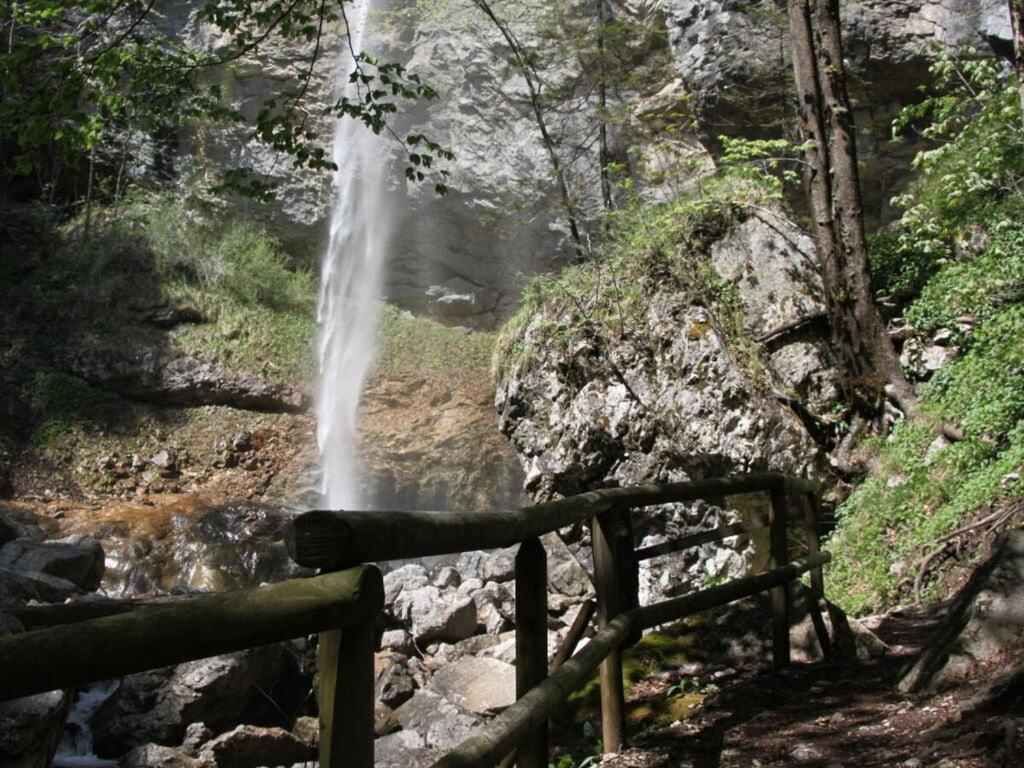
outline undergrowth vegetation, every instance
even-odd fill
[[[723,236],[745,213],[748,207],[762,205],[778,198],[781,189],[776,178],[744,168],[731,167],[704,180],[699,187],[665,202],[649,203],[626,187],[623,205],[605,217],[605,237],[591,261],[568,267],[559,273],[535,277],[526,285],[519,310],[502,328],[495,351],[494,372],[500,378],[528,362],[531,354],[543,348],[571,356],[570,349],[575,339],[584,338],[607,346],[642,335],[651,297],[665,289],[684,296],[711,309],[738,362],[751,373],[757,373],[761,366],[757,351],[746,332],[735,286],[717,275],[708,258],[709,245]]]
[[[116,398],[67,373],[69,362],[77,357],[116,354],[161,355],[200,352],[233,368],[293,382],[305,377],[311,369],[311,346],[315,330],[315,288],[311,271],[291,263],[277,242],[253,223],[236,219],[215,223],[201,221],[170,195],[139,197],[95,216],[87,234],[80,221],[62,222],[43,205],[12,207],[2,213],[19,258],[5,261],[0,280],[0,296],[7,311],[2,324],[10,354],[17,355],[18,362],[0,381],[6,401],[29,405],[32,442],[41,447],[57,443],[75,425],[106,424],[123,408]],[[26,415],[14,413],[3,432],[12,435],[24,434]]]
[[[995,61],[944,58],[935,65],[938,94],[905,111],[895,127],[902,132],[929,120],[921,131],[935,146],[919,154],[915,164],[920,176],[901,200],[905,213],[896,230],[875,242],[875,279],[882,289],[907,301],[904,316],[922,340],[940,330],[961,351],[923,386],[920,409],[927,417],[960,425],[965,439],[948,445],[924,422],[903,422],[886,438],[870,446],[878,467],[838,510],[838,529],[832,540],[831,588],[845,608],[859,612],[881,608],[909,597],[933,597],[938,584],[925,569],[937,545],[980,511],[1024,492],[1015,475],[1024,463],[1024,219],[1024,135],[1015,82],[1007,82]]]
[[[379,357],[375,372],[381,375],[397,375],[406,374],[429,375],[455,381],[466,379],[485,383],[495,341],[495,334],[491,332],[471,331],[444,325],[428,318],[416,317],[389,304],[384,304],[378,334]]]

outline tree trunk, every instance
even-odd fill
[[[607,30],[609,19],[608,10],[605,5],[605,0],[596,0],[598,20],[597,41],[597,47],[599,62],[598,97],[599,113],[598,144],[598,155],[602,200],[605,211],[611,211],[613,207],[613,202],[609,170],[610,158],[607,117],[607,79],[604,36]]]
[[[1024,0],[1008,0],[1014,48],[1014,65],[1018,80],[1018,91],[1022,114],[1022,120],[1024,120]]]
[[[914,393],[901,371],[899,360],[872,296],[857,160],[853,115],[846,87],[837,0],[790,0],[788,6],[791,30],[795,78],[798,92],[801,130],[808,145],[804,155],[809,167],[811,204],[819,246],[826,307],[829,314],[833,344],[840,357],[847,394],[861,409],[876,410],[885,391],[906,411],[914,404]]]
[[[823,282],[826,312],[833,327],[835,314],[832,286],[837,285],[840,279],[832,211],[832,195],[829,167],[827,137],[821,111],[821,96],[808,8],[805,0],[789,0],[788,5],[792,53],[801,139],[804,145],[805,175],[820,267]]]

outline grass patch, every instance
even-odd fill
[[[118,414],[123,405],[123,400],[109,393],[90,386],[78,378],[48,369],[35,370],[30,387],[33,411],[44,415],[42,420],[36,424],[32,434],[32,442],[39,448],[45,451],[58,446],[75,427],[88,426],[94,427],[107,422]]]
[[[735,176],[725,173],[708,180],[700,189],[663,203],[647,204],[637,199],[606,217],[606,238],[592,261],[569,267],[557,274],[536,277],[527,284],[519,309],[500,331],[492,368],[499,379],[529,362],[530,357],[543,349],[571,358],[571,347],[580,339],[607,346],[628,338],[643,340],[646,326],[645,317],[652,296],[669,289],[713,310],[718,324],[739,364],[758,381],[764,369],[757,350],[745,328],[735,285],[718,277],[708,258],[709,245],[723,236],[743,214],[745,206],[770,200],[775,190],[746,174]]]
[[[379,354],[377,372],[385,375],[408,374],[428,374],[450,380],[486,381],[496,337],[496,333],[477,331],[468,332],[441,324],[430,319],[411,316],[388,304],[384,304],[377,333]]]

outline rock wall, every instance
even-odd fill
[[[553,270],[569,258],[564,223],[542,143],[528,110],[522,78],[508,65],[508,50],[500,36],[467,6],[436,1],[390,0],[377,4],[372,20],[375,51],[382,59],[402,62],[436,88],[441,97],[394,118],[398,134],[419,130],[454,150],[450,196],[436,197],[430,185],[407,185],[399,147],[392,155],[392,205],[398,216],[385,295],[401,306],[457,324],[491,328],[512,311],[527,276]],[[762,0],[666,0],[660,5],[679,81],[668,83],[654,103],[690,98],[698,119],[698,136],[679,134],[687,119],[680,114],[650,122],[651,94],[621,93],[623,104],[636,104],[635,114],[616,133],[617,153],[631,159],[637,173],[667,176],[655,185],[655,194],[667,194],[680,183],[677,177],[706,167],[700,145],[715,150],[719,134],[776,135],[793,130],[787,24],[784,7]],[[891,219],[890,199],[905,185],[914,143],[892,144],[889,125],[901,106],[916,100],[937,45],[1006,53],[1010,26],[1003,0],[862,0],[843,4],[842,10],[859,138],[868,215],[875,224]],[[178,156],[182,184],[199,192],[223,168],[247,161],[280,185],[279,199],[268,207],[231,201],[263,219],[294,253],[312,261],[320,256],[333,195],[329,174],[292,170],[290,162],[255,143],[243,128],[205,129],[183,137]],[[213,75],[243,114],[253,115],[260,99],[292,82],[309,49],[272,43],[255,55]],[[315,106],[328,103],[337,91],[336,72],[345,48],[341,23],[328,30],[309,90],[310,114],[326,149],[331,144],[332,122],[316,115]],[[219,42],[196,24],[186,4],[174,4],[168,21],[190,38],[214,49]],[[594,210],[593,159],[584,157],[577,165],[577,192],[583,209]],[[581,136],[592,116],[583,102],[570,114],[556,115],[560,128]],[[519,7],[517,31],[531,43],[530,19],[543,12],[544,3]]]

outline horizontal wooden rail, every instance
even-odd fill
[[[380,562],[511,546],[608,511],[783,489],[798,493],[813,492],[819,486],[811,481],[788,477],[779,473],[762,473],[737,477],[710,479],[688,482],[603,489],[519,509],[484,512],[310,511],[296,517],[289,533],[288,545],[292,559],[302,566],[314,568],[343,568],[366,562]]]
[[[802,574],[827,562],[831,557],[826,551],[794,562],[764,574],[743,578],[727,584],[624,613],[613,619],[589,641],[585,647],[540,684],[533,688],[514,704],[433,764],[431,768],[488,768],[495,765],[533,731],[550,718],[569,696],[582,685],[606,657],[618,647],[631,631],[676,621],[699,612],[712,609],[793,581]]]
[[[374,566],[362,566],[345,571],[287,581],[254,589],[200,598],[174,604],[141,608],[131,612],[62,626],[0,637],[0,700],[84,684],[276,642],[318,632],[364,624],[377,614],[384,603],[381,572]]]
[[[636,550],[636,559],[640,561],[685,550],[700,545],[717,541],[740,534],[768,528],[769,524],[767,516],[760,516],[750,520],[729,524],[662,543],[641,548]],[[787,521],[798,521],[803,520],[802,515],[793,513],[787,517]]]

